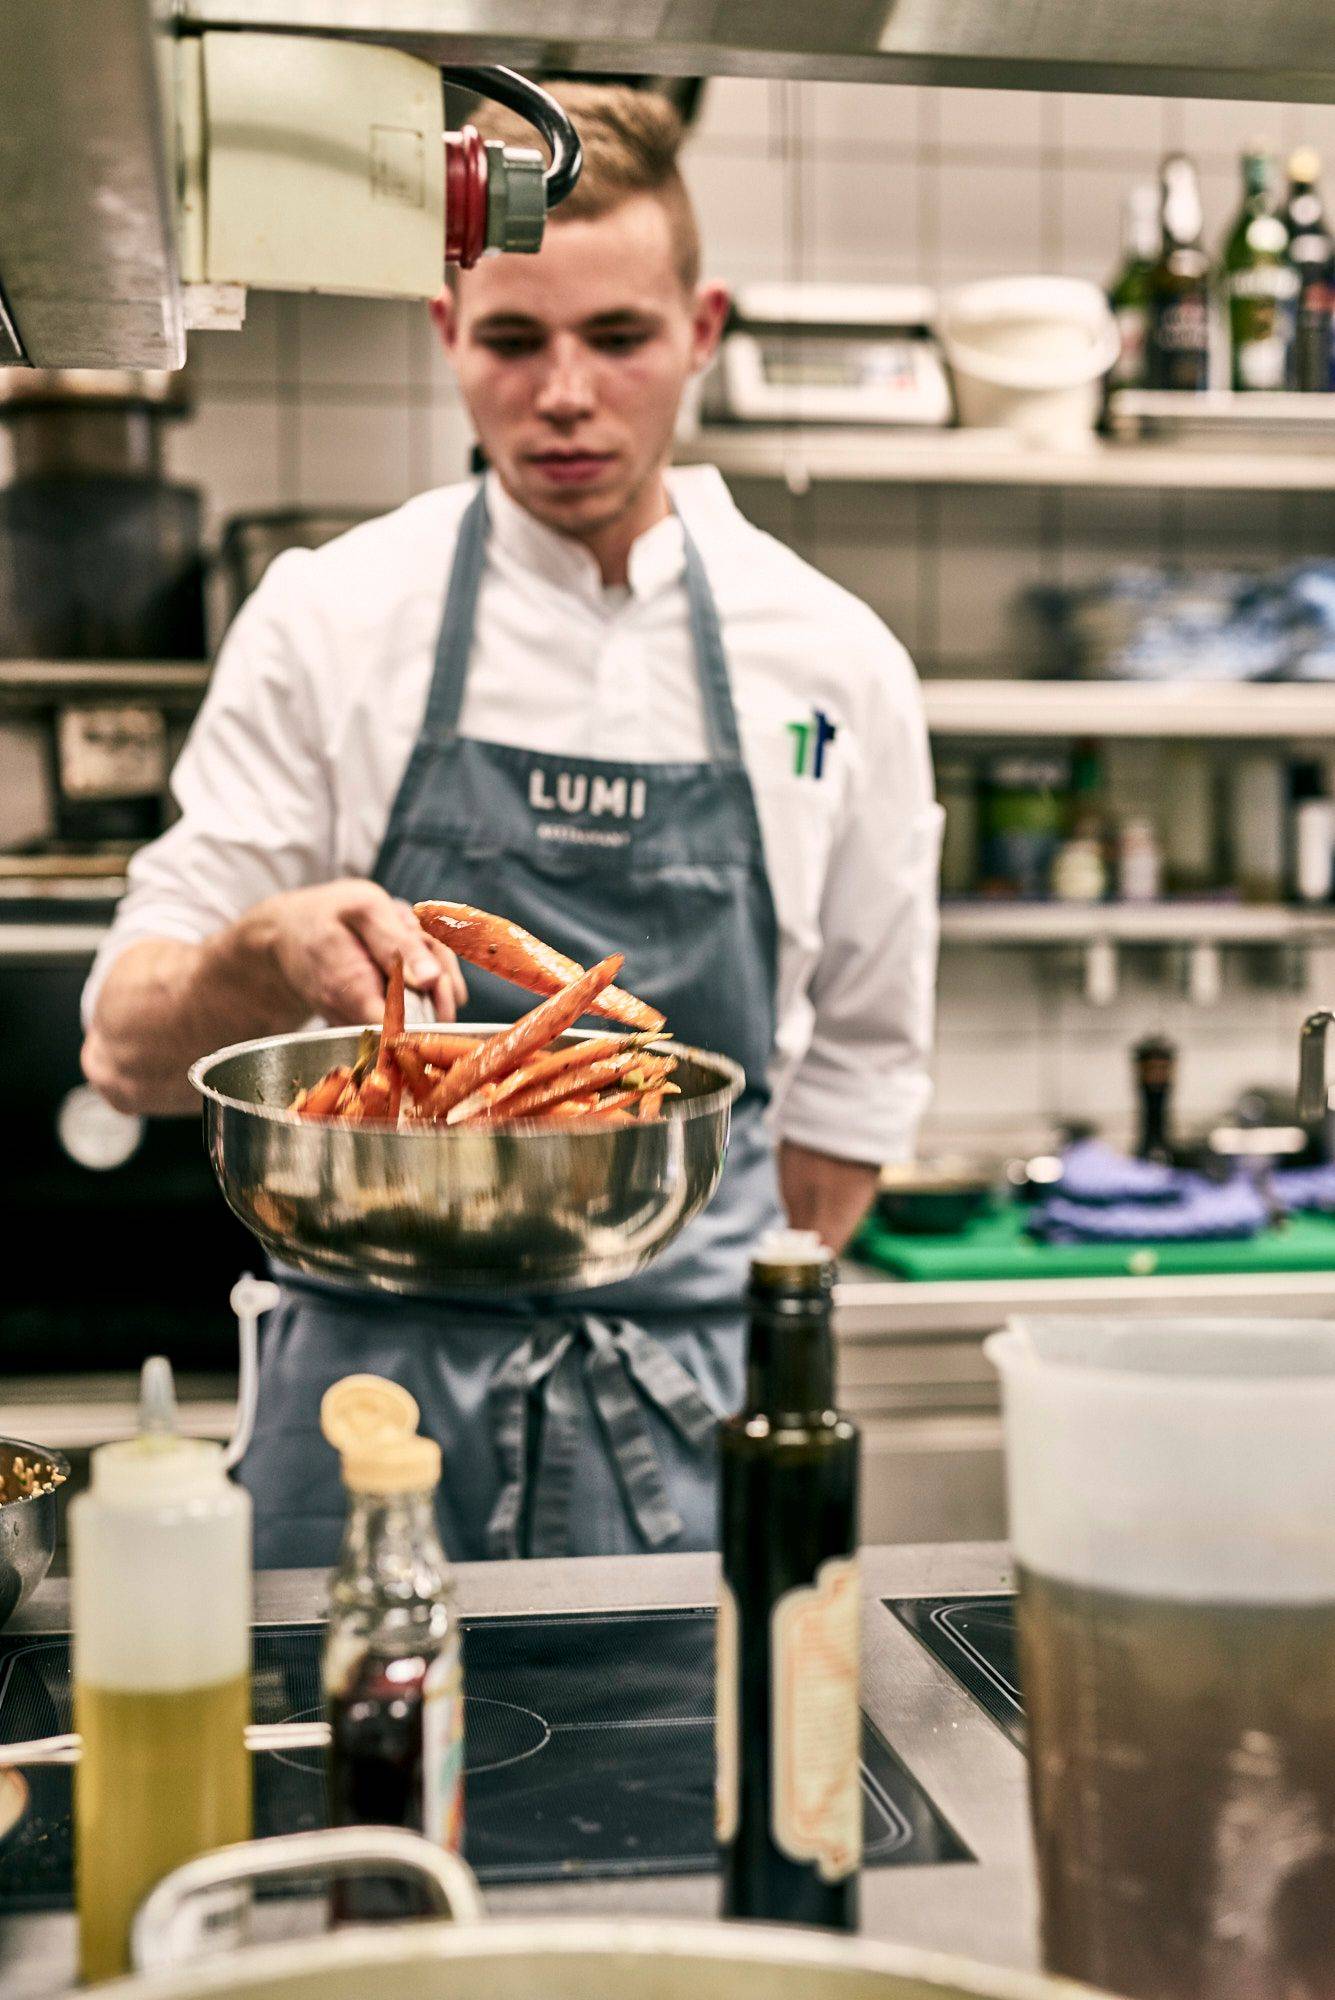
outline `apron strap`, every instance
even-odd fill
[[[480,479],[460,523],[443,615],[437,638],[434,667],[421,733],[423,737],[445,740],[456,733],[463,704],[479,594],[485,565],[485,552],[489,526],[484,484]]]
[[[700,1452],[712,1442],[718,1418],[686,1370],[641,1328],[628,1321],[606,1322],[590,1314],[537,1328],[504,1360],[489,1393],[494,1437],[504,1485],[487,1526],[488,1553],[495,1558],[568,1554],[570,1507],[577,1457],[588,1441],[581,1421],[586,1400],[596,1414],[627,1512],[647,1546],[659,1549],[683,1531],[640,1403],[643,1395],[691,1448]]]
[[[480,481],[462,516],[435,652],[435,661],[421,735],[442,741],[457,733],[465,692],[489,527],[485,485]],[[689,629],[696,666],[710,761],[727,767],[741,767],[742,749],[717,608],[698,546],[682,521],[684,571]]]

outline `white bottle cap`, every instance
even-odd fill
[[[92,1488],[98,1499],[116,1507],[156,1508],[164,1504],[184,1503],[215,1494],[224,1477],[222,1445],[181,1436],[176,1429],[177,1409],[171,1365],[165,1356],[147,1358],[141,1372],[138,1436],[97,1448],[91,1456]]]

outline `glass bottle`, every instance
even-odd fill
[[[1203,217],[1195,167],[1187,156],[1173,153],[1164,160],[1161,170],[1160,195],[1161,246],[1153,274],[1148,376],[1151,389],[1195,391],[1209,387],[1210,313],[1210,263],[1202,244]]]
[[[1149,1036],[1135,1046],[1133,1056],[1138,1098],[1138,1133],[1135,1151],[1138,1158],[1166,1165],[1173,1164],[1173,1147],[1171,1135],[1171,1099],[1175,1077],[1176,1049],[1173,1043],[1160,1036]]]
[[[1141,388],[1147,385],[1148,349],[1154,272],[1159,250],[1159,194],[1153,182],[1135,184],[1128,192],[1123,206],[1121,267],[1109,291],[1109,302],[1117,323],[1120,343],[1119,355],[1110,373],[1110,386],[1117,388]]]
[[[1335,319],[1335,287],[1332,270],[1332,241],[1319,188],[1320,157],[1312,148],[1299,148],[1289,160],[1289,188],[1283,216],[1288,242],[1288,257],[1296,277],[1295,330],[1289,378],[1291,387],[1300,391],[1323,392],[1332,389],[1332,326]]]
[[[1288,232],[1276,206],[1273,164],[1267,152],[1256,147],[1243,155],[1243,200],[1223,250],[1221,276],[1228,317],[1231,386],[1235,391],[1280,390],[1288,385],[1298,280],[1288,254]]]
[[[84,1742],[75,1782],[75,1842],[81,1978],[90,1983],[128,1971],[130,1923],[141,1901],[162,1877],[202,1852],[249,1838],[251,1827],[251,1765],[244,1735],[250,1712],[250,1496],[226,1477],[220,1445],[178,1435],[170,1364],[155,1356],[142,1369],[139,1436],[102,1446],[92,1454],[91,1486],[70,1508],[75,1722]],[[245,1901],[239,1895],[220,1899],[210,1918],[216,1939],[224,1924],[239,1928]]]
[[[779,1920],[849,1930],[856,1928],[861,1839],[859,1656],[860,1613],[856,1523],[859,1444],[857,1428],[834,1408],[834,1360],[831,1328],[834,1258],[816,1236],[786,1231],[763,1242],[752,1261],[746,1389],[742,1407],[720,1430],[722,1578],[718,1619],[717,1806],[725,1917]]]
[[[338,1566],[333,1579],[323,1663],[323,1686],[330,1731],[328,1786],[331,1823],[392,1825],[408,1828],[455,1852],[461,1847],[463,1824],[463,1706],[460,1636],[451,1567],[440,1541],[433,1499],[440,1477],[440,1450],[434,1441],[387,1428],[341,1442],[343,1480],[349,1494],[349,1510]],[[390,1919],[421,1913],[402,1884],[357,1880],[338,1886],[334,1914],[340,1920]],[[335,1384],[325,1401],[356,1383],[365,1399],[369,1377]],[[340,1424],[324,1410],[326,1435],[339,1442]]]

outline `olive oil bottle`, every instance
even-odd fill
[[[742,1409],[722,1425],[720,1438],[722,1578],[718,1619],[717,1756],[717,1832],[721,1850],[724,1915],[855,1930],[861,1845],[859,1656],[860,1614],[856,1530],[859,1440],[856,1427],[835,1410],[832,1311],[834,1259],[815,1235],[787,1231],[764,1241],[752,1260],[746,1389]]]

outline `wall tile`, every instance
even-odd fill
[[[408,383],[410,371],[410,325],[422,308],[406,302],[302,295],[298,301],[298,365],[303,383],[357,388],[380,387],[402,391]]]
[[[1026,491],[972,491],[951,489],[942,496],[940,506],[940,545],[937,557],[937,610],[936,657],[943,671],[982,669],[997,676],[1024,671],[1027,644],[1021,602],[1024,593],[1041,575],[1041,495]]]
[[[280,409],[270,397],[210,402],[205,395],[191,420],[165,428],[164,466],[170,478],[203,488],[207,533],[215,537],[225,519],[233,513],[259,511],[290,504],[293,498],[283,477],[280,450]]]
[[[1157,565],[1162,555],[1162,511],[1158,494],[1148,490],[1108,491],[1072,488],[1061,493],[1057,569],[1059,581],[1068,588],[1098,580],[1119,564]]]
[[[1235,166],[1241,151],[1259,140],[1275,150],[1282,142],[1283,119],[1280,107],[1269,103],[1246,100],[1197,99],[1184,101],[1182,105],[1183,142],[1187,150],[1200,159],[1212,158],[1213,163]]]
[[[414,433],[425,436],[428,450],[426,484],[432,486],[454,483],[468,476],[470,451],[473,440],[472,429],[462,405],[457,399],[445,400],[438,399],[427,409],[414,409],[409,412],[409,423]]]
[[[911,86],[847,83],[822,83],[810,87],[809,131],[815,149],[862,156],[912,153],[918,143],[920,90]]]
[[[809,247],[806,267],[813,278],[860,282],[921,281],[922,268],[919,246],[919,167],[915,158],[870,161],[859,155],[844,158],[818,156],[810,164],[811,198],[804,225]]]
[[[684,176],[698,206],[706,270],[728,282],[799,275],[794,262],[794,248],[800,249],[808,228],[803,216],[805,176],[780,159],[756,153],[743,161],[697,149],[687,149],[682,160]]]
[[[1143,160],[1147,167],[1156,165],[1165,147],[1164,101],[1158,97],[1066,93],[1061,97],[1062,147],[1068,158],[1093,155],[1110,165]]]
[[[1012,164],[991,165],[955,163],[947,156],[935,170],[939,192],[939,264],[944,282],[963,282],[974,278],[1004,274],[1030,274],[1042,269],[1042,187],[1040,174],[1028,167]]]
[[[1202,565],[1236,566],[1243,569],[1264,569],[1291,560],[1292,551],[1284,528],[1284,496],[1271,492],[1254,492],[1245,496],[1246,505],[1239,507],[1237,494],[1203,492],[1183,494],[1180,499],[1184,554],[1187,562]]]
[[[245,323],[241,331],[193,332],[188,336],[189,369],[201,390],[217,385],[242,386],[259,390],[273,390],[279,377],[278,328],[278,301],[275,294],[255,291],[248,292]]]
[[[1068,157],[1059,171],[1050,177],[1057,181],[1058,255],[1061,270],[1069,275],[1087,278],[1102,285],[1110,283],[1120,264],[1122,207],[1129,187],[1143,175],[1127,173],[1123,168],[1076,164]]]
[[[412,492],[409,422],[420,415],[406,404],[304,403],[300,408],[298,424],[300,498],[303,505],[390,507],[398,504]]]
[[[688,141],[691,147],[701,143],[714,144],[722,148],[740,146],[753,151],[756,141],[763,149],[771,142],[774,127],[776,86],[767,79],[716,77],[706,82],[700,107]]]
[[[1010,154],[1026,150],[1036,154],[1043,141],[1043,92],[1021,90],[942,88],[936,92],[936,128],[942,148],[960,147],[972,149],[992,147]]]
[[[822,484],[813,490],[814,546],[808,553],[816,566],[872,606],[912,653],[919,647],[919,576],[916,498],[915,489]]]

